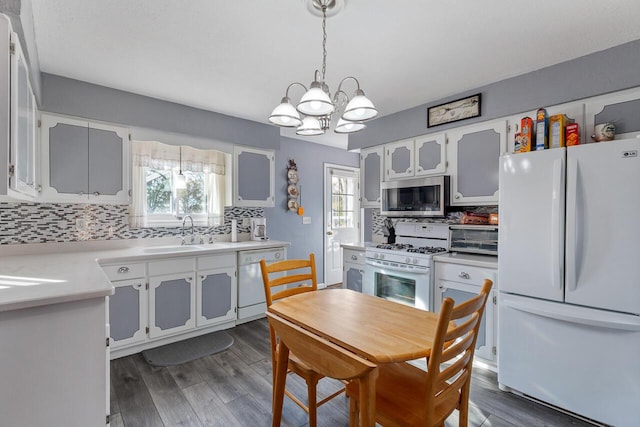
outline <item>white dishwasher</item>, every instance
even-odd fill
[[[260,266],[260,260],[265,259],[267,263],[286,259],[285,247],[267,249],[240,251],[238,253],[238,311],[237,324],[243,323],[260,318],[265,316],[266,308],[266,300]]]

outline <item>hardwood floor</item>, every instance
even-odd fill
[[[228,330],[235,340],[234,344],[226,351],[177,366],[161,368],[148,365],[139,353],[111,361],[111,427],[210,426],[243,426],[258,427],[271,425],[271,365],[267,321],[262,319]],[[490,371],[474,368],[471,393],[470,426],[483,427],[592,426],[587,423],[512,394],[500,391],[497,387],[496,375]],[[343,394],[318,409],[318,426],[323,427],[348,426],[348,402]],[[307,426],[307,414],[285,397],[282,425],[290,427]],[[293,374],[287,377],[287,386],[305,401],[306,394],[305,383]],[[340,387],[340,382],[324,378],[319,385],[319,396],[325,396]],[[457,426],[457,412],[447,420],[446,426]]]

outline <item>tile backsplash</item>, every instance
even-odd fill
[[[0,203],[0,245],[34,243],[67,242],[90,240],[106,240],[148,238],[179,236],[181,232],[181,227],[133,228],[129,226],[129,207],[121,205],[102,205],[59,203],[12,203]],[[255,217],[264,217],[264,208],[249,208],[227,207],[224,212],[224,225],[209,227],[195,227],[196,233],[205,234],[222,235],[231,233],[231,220]],[[249,227],[242,227],[238,221],[238,233],[250,233]]]

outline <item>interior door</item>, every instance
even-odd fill
[[[325,164],[324,175],[325,182],[324,189],[325,232],[324,245],[325,250],[324,263],[324,284],[329,285],[340,283],[342,279],[342,254],[341,243],[354,243],[359,241],[360,219],[359,196],[359,169],[350,167]]]

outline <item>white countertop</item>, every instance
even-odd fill
[[[112,295],[115,290],[99,265],[125,261],[185,257],[246,250],[253,250],[289,246],[289,242],[270,240],[266,241],[218,242],[211,244],[201,245],[189,250],[180,249],[178,240],[172,239],[144,239],[92,242],[57,243],[23,245],[8,245],[0,247],[0,311],[5,311]],[[166,247],[166,251],[149,253],[150,249],[154,251]],[[173,251],[168,245],[179,248]]]
[[[496,256],[461,253],[446,253],[441,255],[436,255],[432,258],[437,262],[443,262],[459,264],[489,268],[498,268],[498,257]]]

